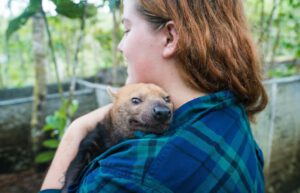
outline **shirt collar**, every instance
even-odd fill
[[[220,109],[231,105],[235,103],[236,103],[236,99],[234,95],[231,91],[226,90],[224,91],[220,91],[196,98],[184,104],[177,109],[175,111],[173,115],[173,121],[171,125],[170,126],[170,131],[187,124],[196,119],[200,118],[205,114],[215,109]]]

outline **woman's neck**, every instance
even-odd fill
[[[172,87],[166,88],[166,91],[170,94],[171,98],[172,102],[173,100],[174,108],[176,109],[178,108],[189,101],[190,101],[201,96],[203,96],[206,94],[196,90],[194,90],[188,87],[184,86],[180,87],[177,85],[174,86],[176,87]]]
[[[175,110],[187,102],[196,98],[206,95],[206,93],[200,91],[195,89],[193,89],[184,82],[182,78],[178,75],[176,76],[171,76],[171,77],[167,79],[164,76],[165,81],[164,82],[160,82],[159,86],[160,86],[166,90],[166,92],[168,92],[174,105]]]

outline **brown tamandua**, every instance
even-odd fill
[[[78,153],[70,164],[67,170],[63,191],[66,192],[68,187],[79,183],[80,178],[80,174],[83,170],[92,160],[112,146],[115,145],[123,139],[133,137],[135,131],[139,130],[148,133],[162,134],[167,129],[172,119],[173,109],[173,105],[168,94],[161,88],[153,84],[148,84],[141,83],[137,84],[133,84],[127,85],[121,88],[115,93],[110,93],[113,103],[111,108],[102,121],[97,124],[96,128],[85,137],[80,143]]]

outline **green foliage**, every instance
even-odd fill
[[[256,37],[257,43],[260,50],[265,67],[266,72],[274,68],[273,63],[280,58],[292,59],[300,57],[300,11],[300,0],[247,0],[245,2],[246,12],[248,16],[254,36]]]
[[[55,152],[56,151],[51,151],[53,150],[45,152],[38,154],[38,155],[35,159],[35,163],[43,163],[48,162],[53,159]]]
[[[22,14],[19,16],[10,21],[8,27],[6,31],[6,39],[9,40],[10,36],[24,25],[27,23],[28,19],[35,15],[37,12],[42,11],[42,0],[30,0],[28,7],[24,10]],[[83,18],[82,17],[84,13],[84,3],[82,0],[81,2],[77,4],[75,3],[71,0],[52,0],[55,5],[56,5],[56,9],[57,13],[72,19],[81,18]],[[95,6],[90,4],[87,4],[86,15],[86,17],[91,17],[96,15],[97,14],[97,10]]]
[[[10,21],[8,27],[6,31],[6,39],[8,40],[12,34],[22,27],[24,25],[27,23],[28,19],[34,15],[40,10],[41,6],[41,0],[30,0],[28,7],[25,9],[21,15],[15,18]]]
[[[268,76],[272,78],[279,78],[291,76],[296,74],[297,71],[295,66],[291,65],[286,65],[284,66],[272,69],[268,72]]]
[[[59,144],[59,141],[54,139],[49,139],[51,140],[47,140],[43,142],[43,146],[50,148],[57,148]]]
[[[295,0],[290,0],[288,1],[282,1],[279,8],[278,7],[278,12],[275,19],[274,20],[274,29],[275,27],[279,31],[281,36],[278,43],[278,52],[276,52],[280,55],[284,55],[288,54],[293,56],[294,57],[300,57],[299,53],[300,51],[300,36],[299,38],[300,30],[300,2]]]
[[[113,47],[112,44],[113,44],[112,39],[111,30],[109,30],[97,29],[93,35],[94,37],[101,46],[102,50],[103,58],[104,58],[103,65],[105,67],[110,67],[112,62],[112,58],[111,55]],[[117,30],[117,41],[120,41],[122,37],[123,33],[120,29],[118,32]],[[122,62],[122,55],[120,54],[118,54],[117,58],[119,64],[121,60]]]
[[[44,141],[43,141],[42,145],[48,149],[47,151],[39,153],[36,157],[35,160],[36,163],[42,163],[47,162],[53,159],[54,154],[64,133],[66,128],[70,122],[69,117],[71,117],[74,115],[78,108],[78,102],[74,100],[73,100],[71,104],[68,103],[68,101],[64,101],[63,105],[56,111],[53,114],[46,117],[46,123],[44,127],[43,126],[43,131],[47,133],[50,133],[51,138]]]
[[[6,28],[8,22],[2,18],[0,18],[1,22],[0,23],[0,64],[1,82],[0,89],[11,87],[22,87],[28,85],[32,85],[33,83],[34,74],[32,66],[32,54],[28,52],[32,49],[32,41],[31,39],[32,35],[30,25],[27,25],[18,30],[18,32],[11,37],[9,43],[4,36]],[[1,57],[6,59],[1,61]],[[9,53],[7,50],[9,47]]]
[[[268,72],[276,67],[270,65],[273,57],[275,61],[280,60],[291,59],[300,57],[300,18],[300,0],[245,0],[245,9],[250,22],[251,28],[261,53],[265,64],[264,68],[267,76],[275,73]],[[19,87],[33,84],[34,74],[32,68],[32,31],[29,19],[33,12],[30,5],[39,1],[35,0],[30,0],[28,5],[21,15],[13,20],[11,20],[11,24],[7,25],[7,18],[0,15],[0,59],[6,57],[5,38],[1,38],[5,34],[5,30],[8,25],[6,33],[10,38],[8,45],[10,53],[7,62],[0,61],[0,67],[1,75],[0,79],[2,88],[13,87]],[[79,54],[78,72],[78,76],[92,76],[101,68],[111,66],[112,60],[112,17],[111,13],[107,11],[108,7],[112,13],[112,8],[120,8],[119,0],[99,0],[98,7],[90,9],[98,13],[93,17],[89,17],[86,21],[85,38],[82,46],[82,50]],[[70,19],[64,15],[63,11],[68,9],[65,5],[72,1],[76,8],[82,10],[82,2],[74,4],[72,0],[52,0],[56,6],[58,15],[47,16],[58,63],[62,81],[69,80],[72,73],[72,64],[79,32],[80,24],[78,19]],[[50,63],[47,67],[47,82],[52,83],[56,81],[53,67]],[[118,29],[118,36],[121,37],[122,29]],[[274,2],[278,2],[275,7],[273,14],[272,13]],[[79,18],[82,14],[76,14],[75,18]],[[63,7],[62,12],[58,11],[60,6]],[[121,57],[118,56],[119,63],[122,63]],[[89,16],[89,8],[87,8],[87,16]],[[279,40],[276,39],[279,31]],[[23,18],[22,22],[17,18]],[[14,33],[16,28],[18,33]],[[65,11],[70,13],[73,11]]]
[[[31,0],[23,13],[14,19],[9,23],[6,18],[0,15],[0,37],[6,33],[10,41],[5,42],[5,38],[0,38],[0,88],[19,87],[32,85],[34,81],[34,74],[32,65],[33,61],[32,54],[32,29],[30,16],[31,18],[37,10],[32,9],[38,0]],[[81,50],[78,56],[79,59],[77,75],[81,77],[86,76],[93,76],[100,68],[112,66],[112,32],[113,26],[111,13],[107,11],[109,5],[113,8],[119,9],[120,4],[120,0],[99,0],[98,6],[87,3],[86,16],[87,16],[84,42],[83,42]],[[73,72],[72,67],[73,61],[79,34],[80,23],[78,18],[82,16],[83,7],[83,1],[74,4],[72,0],[50,0],[55,3],[57,15],[46,15],[48,21],[55,53],[60,71],[60,76],[62,81],[69,80]],[[56,79],[54,66],[50,63],[47,64],[47,83],[54,83]],[[73,9],[82,10],[82,11],[68,11],[68,2],[71,2]],[[122,34],[121,30],[117,28],[118,38],[118,42]],[[118,63],[122,62],[121,53],[118,56]],[[48,61],[50,61],[51,52],[47,54]],[[3,64],[1,58],[8,58]],[[70,17],[65,16],[71,12]],[[117,12],[119,19],[120,17],[119,12]],[[94,14],[95,17],[89,17]]]
[[[84,3],[86,2],[81,1],[77,4],[70,0],[52,0],[52,1],[56,6],[56,10],[58,14],[65,16],[72,19],[81,18],[83,17],[84,11]],[[89,17],[95,16],[97,12],[97,10],[95,6],[90,4],[87,4],[87,10],[86,15],[87,19]]]

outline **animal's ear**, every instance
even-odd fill
[[[115,100],[117,96],[117,92],[116,89],[110,88],[112,87],[107,87],[106,90],[108,94],[112,100]]]

